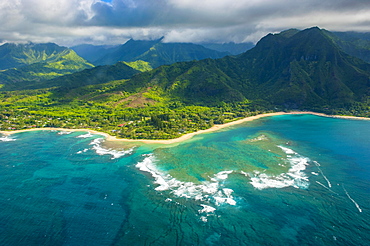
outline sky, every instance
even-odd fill
[[[144,39],[153,39],[164,37],[164,42],[215,42],[219,43],[232,42],[256,42],[262,37],[269,33],[274,33],[292,28],[303,29],[315,26],[332,31],[347,31],[370,32],[370,0],[203,0],[0,0],[0,42],[25,42],[30,41],[35,43],[52,42],[66,46],[70,46],[85,43],[98,45],[105,44],[121,44],[132,38],[137,40]]]

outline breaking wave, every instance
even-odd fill
[[[152,154],[146,154],[144,160],[136,164],[136,167],[141,171],[150,173],[155,180],[154,183],[158,185],[154,190],[161,191],[169,190],[173,194],[178,197],[190,198],[196,200],[204,202],[208,202],[214,204],[218,206],[222,204],[236,205],[236,202],[233,198],[232,194],[233,190],[232,189],[224,188],[221,182],[228,178],[228,175],[234,171],[223,171],[216,174],[210,178],[210,181],[204,181],[199,184],[196,184],[192,182],[186,182],[180,181],[173,177],[169,174],[165,172],[158,169],[155,164],[156,160],[155,156]],[[213,208],[209,206],[203,208],[202,212],[214,210],[210,209]]]
[[[58,135],[67,135],[72,133],[72,131],[60,131],[59,130]]]
[[[89,138],[95,136],[89,132],[88,133],[81,135],[80,135],[75,138]]]
[[[216,210],[217,209],[213,207],[208,205],[202,204],[199,205],[202,206],[202,209],[198,210],[198,213],[201,215],[200,218],[201,221],[206,222],[208,221],[208,216],[214,215],[214,213]]]
[[[79,151],[75,154],[79,154],[87,152],[89,149],[85,149],[83,150]]]
[[[16,141],[16,139],[14,138],[12,138],[8,136],[2,136],[1,138],[0,136],[0,141],[5,142]]]
[[[290,167],[287,173],[283,173],[275,176],[264,173],[258,171],[254,171],[253,173],[240,172],[251,179],[251,183],[256,189],[277,188],[282,188],[290,186],[297,188],[306,189],[308,188],[309,184],[308,176],[303,172],[309,164],[309,158],[300,155],[294,151],[288,148],[281,146],[277,146],[280,148],[287,154],[287,161]]]
[[[94,146],[91,148],[99,155],[110,155],[112,156],[111,159],[115,159],[128,155],[132,154],[134,150],[134,148],[129,149],[127,150],[123,150],[107,149],[101,146],[101,142],[102,143],[104,139],[102,138],[99,138],[95,139],[89,144]]]

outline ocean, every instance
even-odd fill
[[[115,147],[105,142],[102,136],[84,132],[50,131],[24,132],[0,137],[0,245],[152,245],[370,245],[370,121],[333,118],[304,114],[267,117],[209,133],[197,135],[191,139],[172,145],[152,144],[114,143]]]

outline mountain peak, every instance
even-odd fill
[[[283,31],[278,34],[279,35],[284,37],[289,38],[300,32],[300,30],[296,29],[289,29],[284,31]]]
[[[174,64],[170,66],[163,66],[148,73],[134,77],[127,85],[147,87],[151,82],[167,91],[174,87],[171,92],[181,96],[185,102],[197,103],[206,105],[222,101],[227,102],[239,101],[246,98],[250,100],[264,100],[274,105],[279,105],[289,108],[319,108],[323,106],[342,107],[362,98],[369,90],[370,67],[363,71],[358,66],[357,60],[343,53],[322,30],[317,27],[313,27],[302,31],[289,30],[282,35],[276,34],[270,34],[265,37],[252,49],[237,57],[227,57],[216,60],[203,60],[198,62]],[[183,86],[173,86],[180,84]]]
[[[303,35],[324,35],[324,31],[318,27],[310,27],[312,28],[308,28],[301,31],[296,34]]]

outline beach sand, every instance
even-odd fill
[[[0,131],[1,134],[5,135],[9,135],[22,132],[47,130],[60,131],[76,132],[78,131],[89,132],[93,134],[101,135],[105,137],[106,141],[113,142],[132,142],[148,144],[172,144],[181,142],[190,139],[194,136],[200,134],[212,132],[235,125],[265,117],[275,116],[279,115],[298,114],[310,114],[325,117],[351,119],[370,120],[370,118],[350,116],[328,115],[320,113],[313,112],[307,111],[295,111],[293,112],[278,112],[261,114],[244,118],[239,120],[223,124],[217,125],[205,130],[201,130],[183,135],[178,138],[166,140],[156,140],[134,139],[121,139],[103,132],[87,129],[77,129],[55,128],[49,128],[51,127],[43,128],[36,128],[20,130],[8,131]]]

